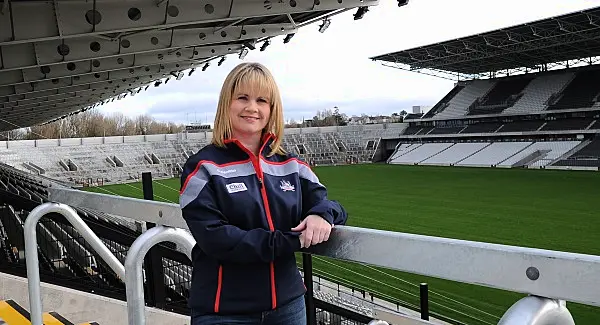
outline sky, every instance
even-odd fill
[[[214,61],[204,73],[198,68],[193,75],[177,81],[172,79],[168,84],[101,106],[100,111],[107,114],[119,112],[131,117],[147,113],[157,120],[179,123],[196,123],[213,124],[219,91],[226,76],[236,65],[244,61],[260,62],[271,70],[281,91],[286,121],[312,118],[318,110],[330,109],[337,106],[341,112],[351,116],[364,113],[370,115],[389,114],[405,110],[410,113],[415,105],[432,106],[454,87],[454,81],[388,67],[373,61],[369,57],[462,37],[598,6],[600,0],[505,0],[501,1],[481,0],[410,0],[407,6],[397,7],[397,0],[380,0],[379,5],[370,9],[361,20],[353,21],[354,9],[333,17],[329,28],[323,33],[318,32],[319,22],[300,28],[289,44],[283,44],[283,36],[275,38],[264,52],[259,51],[260,44],[254,51],[250,51],[243,61],[231,54],[220,67]]]

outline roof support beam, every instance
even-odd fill
[[[85,94],[91,91],[102,90],[107,90],[104,88],[109,88],[110,91],[118,89],[116,85],[127,85],[130,87],[135,84],[144,84],[152,82],[153,78],[149,76],[141,76],[143,77],[128,78],[124,83],[121,79],[95,83],[85,84],[43,91],[38,91],[29,93],[13,95],[9,95],[5,97],[0,97],[0,108],[3,104],[10,103],[22,104],[33,103],[40,103],[58,98],[64,98],[65,95],[76,94]]]
[[[111,82],[104,83],[106,87],[98,87],[90,88],[83,90],[71,92],[66,92],[49,96],[36,98],[4,103],[0,103],[0,113],[5,112],[8,110],[13,111],[30,109],[37,107],[42,107],[70,102],[77,104],[81,101],[85,101],[89,98],[97,95],[102,96],[106,95],[108,98],[128,92],[132,89],[142,86],[150,82],[150,80],[140,80],[127,84],[114,84]]]
[[[0,116],[0,131],[6,131],[8,130],[22,128],[43,123],[47,121],[57,119],[61,117],[78,111],[77,109],[67,109],[63,110],[51,111],[50,110],[42,112],[32,112],[14,117],[6,118]]]
[[[494,48],[487,48],[482,44],[462,42],[467,50],[476,50],[481,54],[472,56],[463,56],[461,60],[447,56],[439,60],[432,59],[419,61],[419,64],[428,63],[424,65],[430,68],[442,68],[452,62],[452,64],[462,64],[470,62],[474,60],[493,60],[498,61],[498,57],[504,60],[519,53],[525,56],[529,56],[532,60],[540,61],[540,54],[547,53],[547,49],[557,45],[568,46],[572,46],[571,44],[578,41],[592,39],[600,37],[600,29],[595,29],[586,33],[579,33],[575,34],[570,32],[558,36],[546,37],[541,39],[537,38],[532,40],[520,41],[509,40],[505,32],[503,41],[493,45]],[[527,54],[526,50],[535,50],[543,52],[535,56]],[[549,55],[542,56],[542,61],[551,62]],[[487,40],[493,40],[495,35],[490,35]],[[582,50],[589,53],[589,49]],[[592,32],[596,36],[591,36]]]
[[[279,36],[297,32],[296,28],[290,23],[283,24],[268,24],[245,26],[230,26],[215,30],[211,28],[196,28],[181,30],[152,30],[150,35],[143,34],[129,35],[122,36],[120,41],[99,40],[94,37],[87,37],[75,40],[34,42],[33,46],[21,44],[0,46],[0,52],[6,51],[15,55],[6,58],[6,63],[0,71],[8,71],[46,66],[52,70],[58,65],[65,67],[69,63],[79,64],[86,60],[117,59],[121,57],[133,55],[159,55],[186,48],[188,49],[203,46],[216,46],[220,44],[257,39],[266,35]],[[68,50],[68,54],[63,56],[59,52],[59,45]],[[128,44],[128,48],[123,48],[123,44]],[[22,58],[30,58],[28,61]]]
[[[58,6],[58,0],[53,0],[54,13],[56,20],[56,25],[59,37],[63,37],[63,31],[62,33],[61,23],[60,12]]]
[[[69,23],[64,25],[62,37],[56,29],[53,33],[40,28],[29,28],[31,23],[37,24],[42,21],[50,19],[54,20],[50,8],[42,2],[17,2],[13,4],[13,11],[19,24],[15,25],[16,39],[3,44],[15,44],[27,42],[96,35],[137,31],[152,28],[169,28],[204,23],[211,23],[227,20],[234,21],[250,17],[257,17],[314,12],[378,5],[379,0],[346,0],[340,3],[336,0],[320,0],[317,6],[313,0],[296,0],[293,7],[286,1],[271,1],[269,5],[263,5],[261,1],[233,0],[223,0],[208,2],[191,0],[179,1],[177,5],[170,5],[166,3],[154,4],[150,1],[146,3],[141,2],[135,7],[138,11],[129,11],[133,6],[126,2],[80,2],[57,0],[58,5],[56,14]],[[3,34],[0,30],[0,41]]]
[[[72,78],[62,78],[54,80],[47,80],[36,83],[34,88],[31,83],[22,84],[17,86],[10,86],[0,87],[0,96],[4,95],[13,96],[23,95],[28,96],[37,96],[36,94],[45,93],[49,91],[65,89],[66,90],[75,89],[80,86],[87,85],[91,85],[94,87],[103,87],[105,83],[113,82],[120,83],[128,83],[135,82],[136,78],[151,80],[161,79],[164,71],[178,70],[174,63],[162,65],[152,65],[137,73],[134,77],[129,76],[129,72],[124,71],[119,73],[100,73],[93,75],[88,75],[80,77],[80,79]],[[205,61],[191,62],[189,67],[193,68],[205,63]]]
[[[120,96],[134,92],[133,89],[140,87],[147,87],[152,82],[152,78],[146,77],[132,82],[126,85],[113,83],[110,81],[105,82],[92,88],[66,93],[61,93],[62,98],[56,98],[52,100],[22,104],[8,105],[4,104],[4,108],[0,108],[0,116],[6,118],[13,117],[17,118],[32,112],[37,112],[41,108],[50,111],[68,109],[75,111],[101,102],[110,100],[114,101],[115,96]],[[87,95],[80,96],[83,92]],[[139,93],[140,89],[134,93]]]
[[[177,66],[177,70],[188,68],[191,62],[238,52],[241,50],[242,46],[237,44],[232,45],[221,45],[208,48],[201,48],[195,51],[191,49],[187,48],[169,55],[168,53],[131,55],[124,56],[115,60],[109,59],[95,60],[97,63],[85,61],[81,64],[71,63],[54,66],[53,70],[48,67],[44,69],[40,69],[34,68],[22,70],[24,75],[17,71],[8,71],[0,72],[0,86],[13,84],[14,85],[27,84],[33,82],[38,82],[46,80],[68,78],[90,76],[106,73],[120,73],[127,71],[129,76],[137,75],[142,70],[147,70],[150,65],[173,63]]]

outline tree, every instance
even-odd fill
[[[286,123],[285,127],[288,128],[298,128],[302,126],[292,118],[293,119],[290,119],[288,123]]]
[[[71,115],[54,122],[30,127],[23,133],[22,137],[26,139],[62,138],[83,137],[93,137],[123,135],[164,134],[178,133],[184,131],[184,126],[176,124],[172,122],[165,123],[156,121],[149,115],[142,115],[132,119],[127,117],[121,113],[117,113],[110,115],[103,115],[98,110],[93,109]]]
[[[135,122],[136,134],[141,134],[143,135],[148,134],[152,134],[148,131],[150,131],[150,125],[153,121],[152,117],[148,115],[141,115],[137,117],[136,116]]]
[[[347,125],[349,120],[346,114],[342,113],[339,112],[339,108],[336,106],[334,110],[333,116],[335,125],[339,126],[343,126]]]
[[[26,135],[26,131],[23,129],[15,129],[17,130],[12,130],[8,131],[0,132],[0,141],[13,140],[20,140],[25,139]]]

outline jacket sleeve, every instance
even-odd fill
[[[328,199],[328,195],[326,187],[321,183],[316,175],[305,162],[299,160],[299,174],[302,188],[303,206],[303,214],[302,218],[312,214],[321,216],[331,224],[334,225],[345,225],[348,217],[347,213],[343,206],[338,201]]]
[[[190,177],[182,177],[182,180],[186,179],[187,184],[183,184],[180,196],[180,205],[182,209],[182,215],[185,220],[192,235],[195,239],[199,248],[207,255],[218,260],[236,263],[270,262],[280,256],[293,253],[300,250],[299,233],[277,231],[271,232],[265,229],[258,229],[244,230],[234,225],[229,224],[227,219],[219,209],[213,184],[207,176],[199,170]]]

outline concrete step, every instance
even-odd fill
[[[0,325],[31,325],[30,318],[30,313],[14,301],[9,299],[10,300],[0,300]],[[55,312],[52,311],[43,313],[43,321],[44,325],[76,325]],[[99,325],[95,322],[89,322],[87,323],[77,324],[79,325]]]

